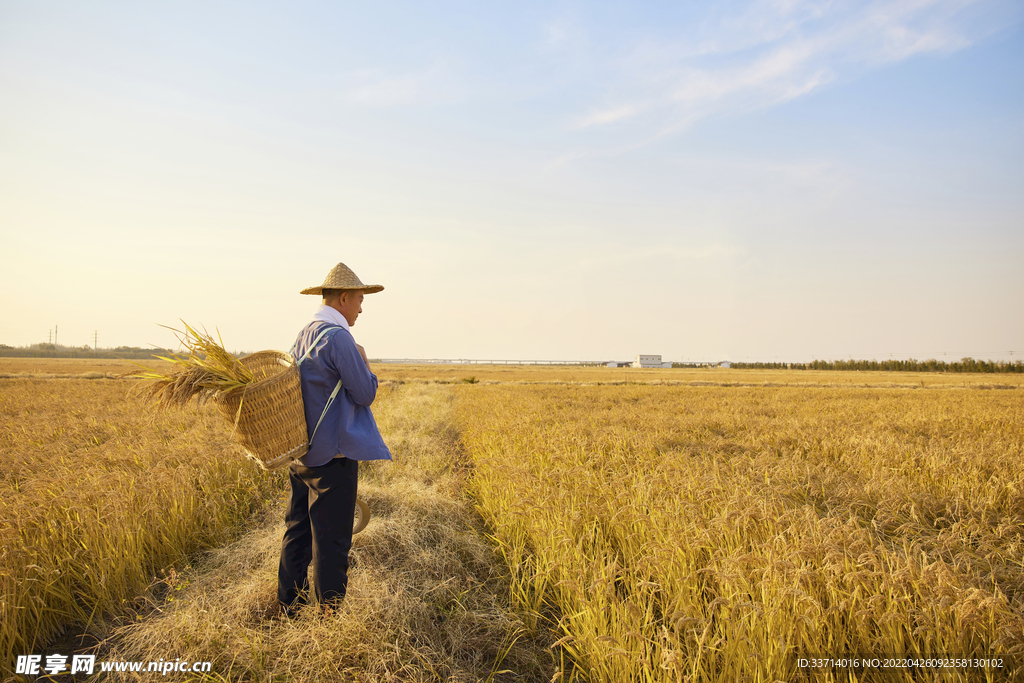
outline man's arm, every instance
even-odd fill
[[[377,379],[371,372],[363,349],[355,343],[351,333],[341,328],[331,336],[328,349],[328,356],[332,365],[331,369],[337,372],[342,382],[342,387],[356,405],[370,406],[374,400],[378,384]]]

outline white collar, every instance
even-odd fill
[[[334,324],[342,327],[350,332],[350,327],[346,319],[335,309],[330,306],[323,304],[318,308],[313,317],[313,321],[320,321]]]

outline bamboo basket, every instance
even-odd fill
[[[306,454],[308,447],[308,437],[301,390],[299,369],[291,355],[277,351],[261,351],[241,358],[240,362],[252,371],[258,379],[252,383],[217,395],[216,402],[221,412],[235,427],[236,438],[246,451],[247,455],[268,471],[277,469]]]

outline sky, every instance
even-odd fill
[[[288,349],[320,301],[300,294],[341,261],[384,292],[368,295],[353,333],[372,358],[628,360],[643,352],[674,361],[803,361],[819,358],[1024,358],[1024,3],[999,0],[885,0],[877,2],[380,2],[68,2],[0,0],[0,343],[21,346],[50,340],[72,346],[177,346],[169,326],[205,326],[233,350]]]

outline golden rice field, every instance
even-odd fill
[[[531,386],[460,386],[457,409],[462,441],[475,466],[472,493],[514,575],[513,592],[523,609],[538,616],[538,626],[557,628],[568,662],[565,675],[588,681],[760,681],[816,679],[798,658],[894,654],[917,657],[1012,655],[1006,661],[1018,667],[1024,662],[1024,406],[1019,390],[857,388],[851,387]],[[920,680],[905,671],[872,670],[862,680]],[[977,670],[963,680],[1010,680],[1008,673]],[[833,671],[840,681],[852,671]]]
[[[39,652],[67,626],[108,638],[98,652],[128,658],[180,657],[214,662],[212,680],[537,681],[1013,680],[1024,672],[981,670],[942,675],[905,670],[812,670],[797,665],[801,656],[888,655],[1001,655],[1015,667],[1024,662],[1024,405],[1020,376],[476,366],[374,366],[385,385],[373,409],[396,460],[364,468],[359,486],[375,517],[355,542],[349,597],[341,611],[283,622],[272,618],[282,514],[282,477],[264,475],[243,458],[214,407],[155,411],[133,395],[134,381],[109,379],[135,367],[0,358],[0,502],[0,653],[7,673],[15,653]],[[171,564],[168,594],[145,590]],[[100,617],[136,615],[110,631]]]
[[[830,371],[804,370],[747,370],[712,368],[643,369],[635,368],[611,368],[596,366],[433,364],[428,365],[376,364],[373,371],[383,380],[461,384],[465,383],[605,385],[626,384],[736,387],[741,386],[769,387],[774,386],[868,386],[882,388],[1024,388],[1024,374],[984,374]]]
[[[16,655],[78,651],[82,642],[102,659],[152,661],[178,658],[215,664],[206,681],[454,681],[507,680],[511,669],[526,680],[546,679],[553,660],[543,636],[531,636],[508,604],[508,578],[463,490],[468,471],[451,419],[452,392],[443,385],[414,384],[393,392],[385,384],[374,407],[396,461],[362,468],[360,494],[373,508],[371,525],[354,540],[350,591],[343,608],[327,616],[308,609],[295,622],[276,619],[277,554],[283,529],[284,474],[264,474],[231,442],[228,425],[212,406],[157,411],[137,397],[135,380],[67,379],[68,368],[48,364],[43,369],[21,366],[12,378],[0,378],[0,461],[4,471],[0,524],[0,680],[12,682]],[[89,366],[76,366],[78,376],[104,376]],[[128,673],[107,675],[104,680],[139,680]]]
[[[27,378],[31,377],[51,379],[60,378],[84,379],[115,378],[140,370],[140,365],[128,360],[116,359],[84,359],[0,358],[0,378]],[[153,358],[148,361],[137,361],[157,369],[173,367],[171,363]]]
[[[33,652],[74,623],[85,623],[109,611],[115,611],[150,584],[161,568],[183,561],[191,552],[226,541],[249,515],[273,495],[274,481],[259,476],[232,444],[219,416],[210,412],[171,410],[156,415],[150,406],[132,395],[134,382],[103,379],[89,380],[0,379],[0,639],[4,670],[9,668],[14,654]]]

